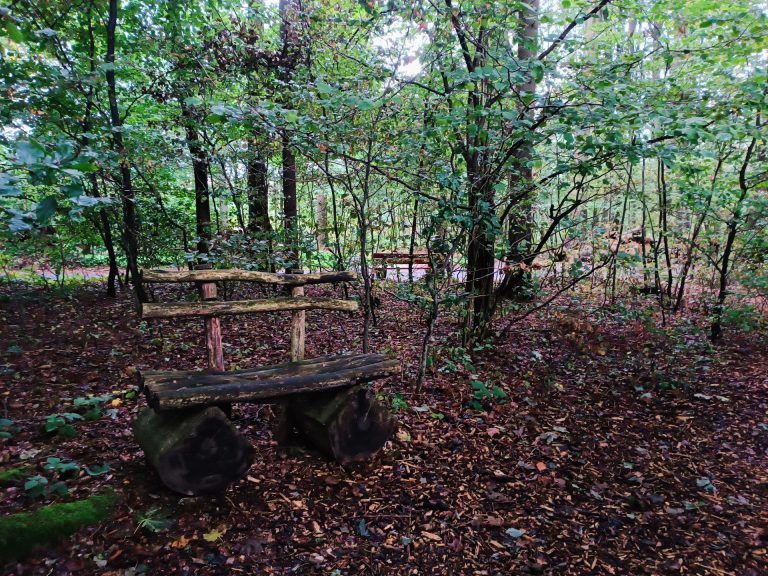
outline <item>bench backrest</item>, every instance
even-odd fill
[[[309,298],[304,296],[304,286],[310,284],[336,283],[357,280],[354,272],[338,272],[303,274],[284,274],[234,269],[218,270],[205,270],[179,271],[141,270],[141,281],[145,283],[172,283],[193,282],[197,284],[201,302],[140,303],[140,315],[144,318],[204,317],[205,323],[206,343],[209,367],[218,370],[224,370],[224,363],[220,316],[259,312],[293,311],[293,318],[291,328],[291,361],[298,361],[304,359],[305,333],[305,311],[311,309],[339,310],[353,312],[360,308],[357,301],[318,297]],[[292,287],[291,296],[255,300],[217,301],[217,281],[239,281],[288,286]]]

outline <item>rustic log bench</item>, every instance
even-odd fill
[[[321,297],[304,297],[304,285],[355,281],[355,273],[281,274],[240,270],[195,270],[191,271],[141,271],[141,281],[145,283],[195,282],[201,300],[193,302],[141,303],[140,312],[143,319],[204,317],[209,369],[204,371],[140,371],[137,379],[150,407],[141,411],[134,424],[134,433],[147,458],[168,487],[183,494],[196,495],[220,491],[233,481],[243,477],[254,460],[254,450],[227,417],[232,403],[282,403],[281,441],[295,433],[342,464],[371,459],[385,443],[393,430],[393,418],[364,383],[400,373],[399,362],[377,354],[346,354],[304,359],[305,311],[315,309],[355,312],[359,302]],[[225,372],[220,317],[229,315],[292,310],[290,362]],[[217,281],[243,281],[291,287],[291,296],[255,300],[217,301]]]

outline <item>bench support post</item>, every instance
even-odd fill
[[[220,317],[205,317],[205,323],[206,345],[208,356],[208,364],[210,368],[220,371],[224,371],[224,363]],[[205,301],[216,300],[217,296],[217,287],[215,283],[211,282],[203,282],[199,286],[201,300]]]
[[[291,361],[296,362],[304,359],[305,347],[306,311],[302,310],[293,313],[291,329]],[[292,297],[304,296],[304,286],[300,286],[292,288]]]

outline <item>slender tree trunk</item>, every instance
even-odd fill
[[[297,207],[296,158],[291,148],[288,136],[284,134],[282,140],[282,178],[283,200],[284,224],[285,234],[291,262],[289,269],[298,266],[298,218]]]
[[[116,281],[120,281],[120,275],[114,245],[109,217],[107,210],[102,207],[99,211],[99,231],[108,255],[109,268],[107,286],[107,295],[111,297],[116,297]],[[100,197],[98,186],[98,181],[96,175],[92,174],[91,178],[92,194],[96,197]]]
[[[733,247],[742,217],[743,206],[748,194],[747,171],[757,141],[754,137],[750,143],[744,157],[739,174],[739,184],[740,192],[737,202],[727,226],[728,231],[719,272],[719,289],[711,326],[710,337],[713,342],[719,342],[722,337],[722,318],[725,300],[727,296],[728,278],[730,272]],[[756,124],[760,125],[759,116]]]
[[[417,221],[419,206],[419,196],[415,195],[414,204],[413,208],[411,230],[410,234],[409,253],[408,276],[410,283],[413,283],[413,263],[417,226]]]
[[[664,255],[667,272],[667,280],[664,292],[667,298],[671,298],[672,293],[673,275],[668,236],[669,236],[668,223],[668,197],[664,163],[659,158],[658,165],[658,172],[660,187],[660,217],[659,230],[660,238],[663,242]]]
[[[192,112],[182,101],[181,106],[184,121],[187,144],[192,159],[195,195],[196,232],[198,239],[197,250],[199,254],[208,254],[212,237],[211,222],[210,200],[208,183],[209,167],[207,155],[203,148],[195,126],[197,120]]]
[[[682,269],[680,273],[673,312],[677,312],[682,308],[687,277],[692,265],[693,255],[698,237],[708,214],[714,194],[714,190],[724,158],[720,157],[715,168],[710,193],[706,200],[704,209],[700,212],[699,217],[695,223],[689,239],[684,257]]]
[[[284,226],[291,264],[290,268],[298,266],[298,222],[296,188],[296,157],[291,147],[289,134],[284,131],[281,138],[282,150],[282,177]],[[296,26],[300,12],[300,5],[298,0],[279,0],[281,51],[281,63],[278,76],[285,85],[289,83],[301,56],[303,46]]]
[[[318,250],[324,250],[328,243],[328,226],[327,201],[325,193],[319,190],[316,195],[315,208],[315,216],[317,231],[317,236]]]
[[[118,153],[120,165],[119,169],[115,175],[115,179],[121,192],[124,224],[123,235],[128,267],[138,299],[143,302],[147,300],[146,292],[138,280],[138,220],[136,215],[135,198],[135,192],[132,185],[130,165],[124,144],[122,133],[122,124],[117,101],[115,73],[114,69],[115,57],[116,33],[118,14],[118,0],[109,0],[109,11],[107,25],[107,46],[106,63],[114,65],[107,68],[106,75],[108,97],[114,149]]]

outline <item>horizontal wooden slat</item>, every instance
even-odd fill
[[[343,355],[335,354],[301,361],[249,368],[232,371],[215,371],[211,370],[199,371],[140,371],[140,386],[149,394],[163,390],[231,383],[246,380],[262,380],[292,376],[315,374],[373,364],[386,361],[388,357],[378,354],[367,354]]]
[[[262,402],[277,401],[288,396],[355,385],[355,384],[400,373],[400,363],[396,360],[387,360],[382,362],[322,373],[306,375],[298,375],[262,380],[246,380],[223,384],[182,388],[174,390],[164,390],[150,395],[150,406],[158,411],[233,402]]]
[[[353,312],[359,309],[358,301],[348,300],[342,300],[318,297],[283,297],[279,298],[256,300],[224,301],[184,302],[162,303],[141,303],[141,317],[148,318],[207,317],[251,313],[321,309]]]
[[[298,286],[310,284],[332,283],[346,281],[353,281],[357,279],[357,275],[350,271],[314,273],[310,274],[291,274],[273,273],[235,269],[216,270],[168,271],[162,270],[142,270],[141,275],[142,281],[148,283],[212,282],[221,281],[240,281],[292,286]]]

